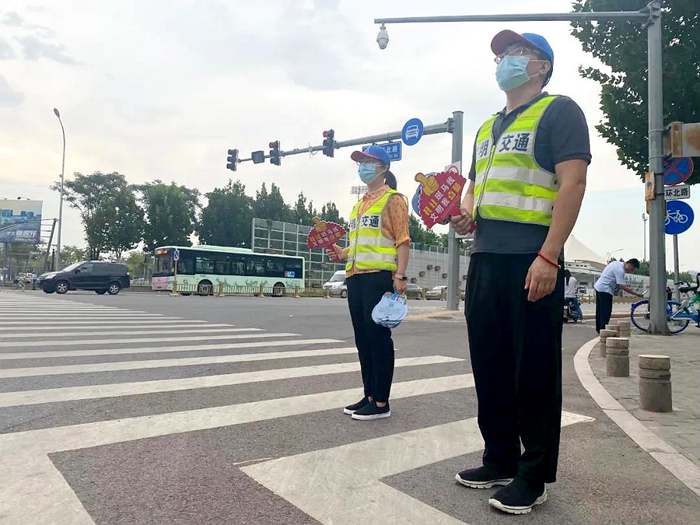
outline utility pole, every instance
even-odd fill
[[[458,310],[460,297],[458,284],[459,280],[460,258],[460,244],[456,236],[456,232],[451,226],[448,231],[448,273],[447,306],[447,310]],[[460,174],[463,170],[463,111],[454,111],[452,119],[452,163],[460,166]]]
[[[666,318],[666,272],[664,226],[665,218],[665,205],[663,171],[663,143],[664,125],[663,121],[662,58],[663,43],[662,38],[662,13],[660,0],[652,0],[645,9],[637,11],[592,12],[480,15],[386,18],[375,19],[374,23],[381,26],[377,39],[380,49],[385,49],[389,41],[386,25],[391,24],[420,23],[560,21],[639,21],[647,29],[648,69],[649,158],[649,170],[653,175],[655,186],[653,199],[650,203],[649,231],[650,235],[650,303],[651,315],[649,333],[656,334],[668,334]]]

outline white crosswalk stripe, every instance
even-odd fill
[[[349,373],[359,383],[357,349],[342,340],[252,326],[240,326],[189,319],[19,293],[0,295],[0,473],[0,495],[0,522],[64,525],[94,525],[93,519],[47,455],[187,433],[241,426],[275,419],[275,424],[325,411],[342,416],[340,408],[362,396],[361,385],[347,389]],[[382,509],[362,495],[375,490],[386,496],[385,506],[396,509],[397,524],[413,513],[433,523],[462,523],[451,517],[394,489],[384,490],[380,477],[481,449],[477,423],[472,419],[402,432],[407,420],[391,419],[399,430],[384,438],[360,441],[298,456],[239,461],[243,472],[324,524],[348,525],[356,522],[349,502],[369,504],[366,516],[375,516],[377,524],[388,523]],[[398,356],[395,362],[396,376],[391,393],[391,401],[443,395],[461,396],[475,385],[465,359],[441,355],[437,346],[434,355]],[[314,474],[320,467],[337,490],[357,490],[344,507],[328,508],[328,500],[315,499],[315,494],[331,498],[317,487],[305,495],[290,484],[288,468],[295,469],[312,484],[322,480]],[[330,465],[369,447],[370,453],[347,478],[335,479]],[[383,451],[405,448],[407,457],[400,462],[384,461]],[[175,394],[192,401],[185,410],[167,401]],[[246,397],[248,391],[260,392],[262,388],[274,391],[271,398]],[[90,407],[101,401],[110,404],[96,419]],[[565,425],[589,420],[584,415],[565,415]],[[208,401],[215,391],[226,401]],[[61,424],[62,410],[74,419]],[[120,417],[120,407],[136,411]],[[4,420],[16,418],[15,426]],[[22,410],[30,410],[25,420]]]

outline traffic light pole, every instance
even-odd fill
[[[374,24],[381,24],[386,40],[384,48],[389,41],[384,26],[388,24],[421,23],[477,22],[573,21],[638,21],[644,23],[648,36],[648,98],[647,102],[649,118],[649,170],[653,175],[655,182],[654,197],[650,204],[649,232],[650,238],[650,307],[651,313],[649,333],[658,334],[668,334],[666,316],[666,272],[664,224],[666,216],[663,175],[663,127],[662,55],[663,45],[661,0],[652,0],[644,10],[636,11],[559,13],[446,16],[390,18],[375,19]]]

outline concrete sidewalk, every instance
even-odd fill
[[[605,359],[600,357],[597,348],[592,351],[588,359],[591,368],[602,387],[647,429],[695,465],[697,469],[691,474],[697,478],[700,468],[700,330],[692,324],[683,332],[675,336],[666,337],[643,334],[633,328],[630,344],[630,378],[607,377],[605,367]],[[671,375],[673,398],[673,413],[654,413],[640,409],[638,355],[651,354],[669,356],[671,360]],[[694,470],[682,467],[685,472]]]
[[[440,320],[445,321],[464,320],[464,303],[460,302],[458,311],[446,310],[446,302],[442,301],[426,301],[419,301],[413,300],[408,302],[409,308],[409,312],[407,316],[407,320]],[[630,305],[626,303],[616,303],[613,307],[612,319],[627,319],[630,315]],[[595,321],[595,304],[588,303],[580,305],[586,321]]]

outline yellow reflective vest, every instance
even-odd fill
[[[492,131],[496,116],[489,119],[481,127],[476,139],[476,174],[474,194],[475,198],[474,217],[478,215],[486,219],[535,224],[547,226],[551,224],[553,207],[558,191],[557,175],[544,169],[536,161],[534,149],[538,125],[546,109],[557,96],[545,96],[523,111],[501,135],[495,143]]]
[[[394,239],[387,238],[382,232],[382,219],[383,211],[391,196],[399,193],[394,190],[389,189],[378,201],[373,204],[359,217],[359,210],[363,202],[359,200],[353,209],[350,220],[348,237],[350,246],[346,267],[346,271],[351,271],[354,263],[356,270],[386,270],[394,272],[398,269],[398,253]]]

